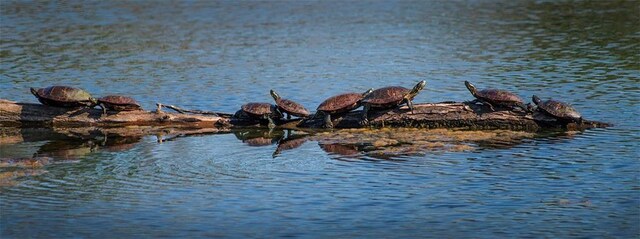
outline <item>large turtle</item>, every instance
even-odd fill
[[[427,82],[423,80],[416,84],[413,89],[410,90],[406,88],[398,86],[393,86],[381,88],[375,90],[369,94],[361,101],[364,106],[364,111],[363,109],[361,124],[368,125],[368,113],[370,109],[386,109],[396,107],[404,103],[406,103],[410,110],[413,111],[413,105],[412,100],[425,86]]]
[[[518,96],[508,91],[496,89],[486,89],[478,91],[476,87],[468,81],[465,81],[465,85],[467,88],[476,99],[477,100],[471,101],[474,103],[479,102],[488,106],[492,111],[496,111],[495,110],[494,106],[498,106],[507,107],[511,109],[516,107],[520,108],[525,111],[529,111],[523,100]]]
[[[254,119],[264,119],[269,121],[268,126],[271,129],[275,127],[275,122],[274,124],[273,118],[278,119],[282,118],[282,114],[277,108],[277,107],[269,103],[253,102],[242,105],[240,110],[233,116],[239,118],[243,118],[248,117]]]
[[[97,99],[98,103],[103,110],[103,114],[106,115],[106,110],[117,111],[134,111],[142,109],[139,103],[134,99],[130,97],[123,96],[117,95],[108,95]]]
[[[317,109],[317,115],[324,115],[325,125],[326,128],[333,128],[333,124],[331,120],[331,115],[345,113],[355,109],[361,106],[361,100],[373,91],[373,89],[369,89],[369,90],[363,93],[346,93],[330,97],[320,104]]]
[[[98,104],[97,100],[94,98],[87,92],[81,89],[67,86],[49,86],[51,87],[37,89],[33,88],[30,88],[31,93],[44,105],[60,107],[93,107]]]
[[[291,119],[291,116],[305,117],[309,117],[310,113],[305,107],[300,104],[290,100],[281,98],[273,89],[269,92],[274,99],[279,110],[283,113],[287,113],[287,119]]]
[[[562,121],[571,122],[575,122],[582,123],[582,117],[580,113],[575,109],[571,106],[569,104],[551,99],[543,102],[540,98],[535,95],[532,96],[532,101],[536,104],[538,109]]]

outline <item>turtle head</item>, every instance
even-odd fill
[[[100,104],[96,98],[90,97],[89,96],[89,100],[91,103],[90,107],[92,108]]]
[[[277,100],[281,98],[272,88],[270,91],[271,96],[275,99],[273,100]]]
[[[426,81],[422,80],[423,81],[418,82],[414,87],[409,93],[407,96],[408,98],[412,98],[416,96],[420,91],[424,89],[426,85]]]
[[[532,101],[537,105],[541,103],[541,99],[535,95],[532,96]]]
[[[35,96],[38,97],[38,91],[37,93],[38,90],[34,88],[30,88],[31,93]]]
[[[362,94],[363,97],[365,97],[373,92],[373,88],[368,89],[367,91]]]
[[[476,87],[468,81],[465,81],[465,85],[467,88],[471,93],[471,94],[475,96],[477,91]]]

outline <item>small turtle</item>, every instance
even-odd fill
[[[467,81],[465,81],[465,85],[467,88],[476,99],[472,103],[480,102],[488,106],[493,111],[495,111],[494,106],[500,106],[507,107],[512,109],[516,107],[520,108],[526,112],[528,112],[528,109],[523,100],[518,96],[508,91],[495,89],[485,89],[478,92],[474,85]]]
[[[410,110],[413,111],[413,105],[412,100],[425,86],[427,82],[423,80],[416,84],[413,89],[410,90],[406,88],[398,86],[393,86],[381,88],[375,90],[369,94],[361,101],[364,106],[364,111],[363,109],[361,124],[368,125],[368,113],[371,108],[376,109],[386,109],[396,107],[404,103],[406,103]]]
[[[331,115],[339,114],[348,112],[357,108],[361,106],[361,100],[373,91],[373,89],[369,89],[369,90],[363,93],[346,93],[330,97],[320,104],[317,109],[317,115],[324,115],[325,125],[326,128],[333,128],[333,124],[331,120]]]
[[[117,95],[110,95],[97,99],[98,103],[103,110],[103,115],[106,115],[106,110],[119,111],[131,111],[142,110],[142,109],[138,102],[134,99],[130,97],[123,96]]]
[[[291,119],[291,116],[306,117],[310,116],[310,112],[303,106],[302,105],[290,100],[281,98],[273,89],[269,92],[274,99],[279,110],[284,113],[287,113],[287,119]]]
[[[233,116],[237,118],[242,118],[247,115],[249,118],[258,119],[265,119],[269,121],[268,127],[271,129],[275,127],[275,122],[274,124],[273,118],[278,119],[282,118],[282,112],[278,111],[277,107],[269,103],[253,102],[242,105],[240,110]]]
[[[49,86],[51,87],[37,89],[33,88],[30,88],[31,93],[44,105],[60,107],[93,107],[98,104],[96,99],[92,97],[89,93],[81,89],[67,86]]]
[[[533,94],[532,100],[537,106],[537,108],[550,115],[560,120],[564,121],[582,123],[582,117],[580,113],[570,105],[566,103],[550,99],[543,102],[540,98]]]

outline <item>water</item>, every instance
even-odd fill
[[[410,87],[420,80],[427,80],[427,89],[417,96],[415,102],[462,101],[472,98],[461,82],[469,80],[482,89],[491,87],[511,90],[528,100],[532,94],[571,102],[586,118],[613,123],[615,127],[581,132],[552,132],[512,137],[500,131],[484,140],[455,138],[444,143],[425,140],[419,149],[364,142],[340,142],[340,136],[301,136],[302,146],[276,153],[277,141],[296,133],[275,131],[275,139],[265,137],[261,131],[161,135],[162,143],[153,135],[126,137],[100,129],[83,129],[73,133],[65,129],[3,130],[0,158],[41,156],[41,165],[0,167],[0,235],[4,238],[45,237],[163,237],[450,237],[640,237],[640,128],[637,123],[640,97],[640,5],[634,1],[495,1],[256,2],[219,1],[53,2],[1,1],[0,11],[0,98],[35,103],[27,88],[61,84],[79,86],[98,96],[114,92],[133,96],[151,110],[157,101],[187,108],[233,112],[247,101],[270,101],[269,88],[312,109],[326,97],[345,91],[358,91],[390,85]],[[357,137],[378,137],[375,132],[352,132]]]

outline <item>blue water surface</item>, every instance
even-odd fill
[[[640,95],[640,3],[634,1],[139,1],[0,1],[0,98],[23,102],[37,102],[27,89],[52,85],[77,85],[97,96],[115,93],[135,97],[149,111],[158,102],[194,109],[234,112],[248,101],[270,101],[269,88],[312,109],[326,98],[337,93],[394,85],[411,87],[420,80],[427,80],[427,88],[416,97],[415,102],[464,101],[473,98],[462,83],[467,79],[482,88],[508,89],[529,101],[531,94],[568,101],[588,119],[614,123],[614,127],[531,138],[500,147],[471,144],[471,150],[458,151],[440,150],[380,159],[363,153],[347,160],[341,155],[325,150],[312,140],[272,158],[276,143],[268,142],[259,147],[232,134],[209,134],[179,138],[159,143],[154,135],[142,137],[112,150],[95,150],[87,141],[73,141],[56,134],[24,131],[17,142],[2,134],[0,158],[50,154],[56,161],[38,169],[0,168],[6,185],[0,186],[0,238],[48,238],[91,237],[104,238],[174,237],[185,238],[211,237],[390,238],[636,238],[640,237],[640,129],[638,122]]]

